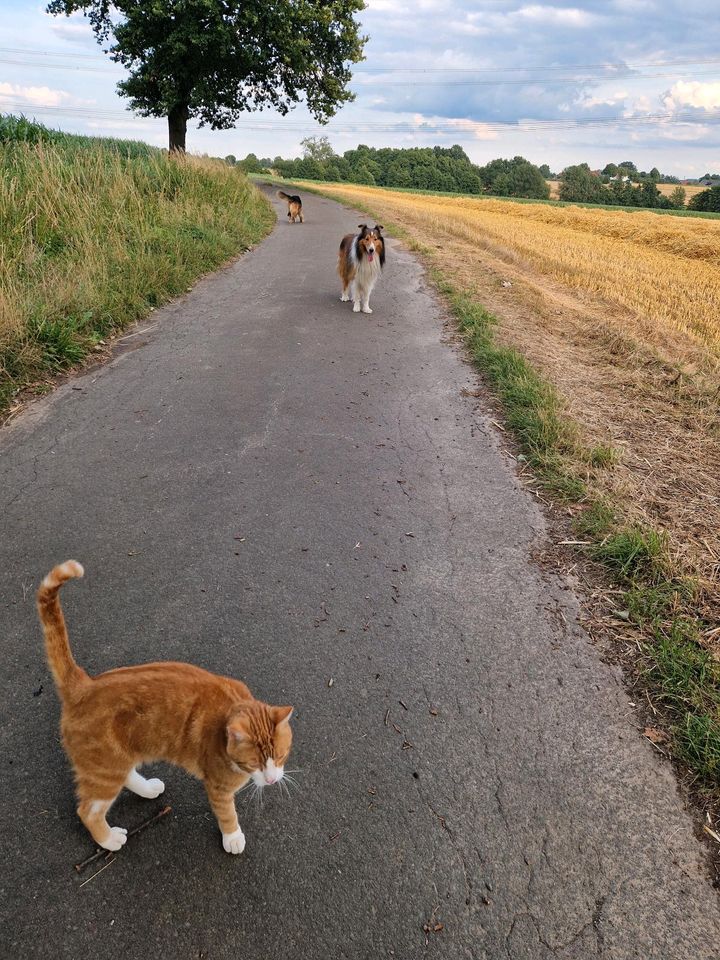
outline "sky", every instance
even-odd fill
[[[689,178],[720,171],[720,20],[707,0],[611,0],[536,3],[519,0],[368,0],[360,19],[368,41],[363,62],[355,66],[352,88],[357,98],[324,127],[315,122],[301,104],[284,118],[271,110],[242,115],[232,131],[188,128],[188,151],[216,155],[300,156],[302,137],[326,134],[339,154],[360,144],[401,147],[461,144],[473,161],[481,165],[496,157],[524,156],[555,171],[583,161],[598,169],[609,162],[634,161],[639,169],[659,168],[661,172]],[[24,113],[54,127],[73,132],[133,138],[164,146],[167,142],[166,122],[134,116],[114,88],[125,73],[102,53],[84,16],[52,17],[34,0],[0,0],[0,112]]]

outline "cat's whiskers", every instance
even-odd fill
[[[287,789],[288,787],[288,793],[290,787],[299,791],[302,789],[300,784],[296,781],[294,777],[286,773],[283,779]]]

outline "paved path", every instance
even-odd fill
[[[2,722],[0,727],[3,957],[122,960],[296,960],[618,958],[710,960],[720,954],[718,899],[705,878],[691,818],[684,812],[671,772],[633,728],[633,710],[619,680],[576,625],[576,601],[565,583],[545,577],[529,557],[545,534],[541,515],[519,484],[486,416],[460,390],[475,383],[472,370],[445,337],[442,314],[413,258],[393,243],[372,316],[355,316],[340,299],[333,266],[338,238],[360,220],[334,203],[309,197],[305,226],[282,223],[262,246],[153,316],[153,330],[125,341],[125,351],[32,407],[0,436]],[[74,813],[71,782],[57,737],[58,706],[43,659],[33,604],[34,585],[52,564],[71,556],[84,562],[88,575],[63,592],[76,657],[91,671],[152,659],[185,659],[245,678],[259,697],[296,704],[294,759],[302,789],[289,802],[270,789],[263,810],[239,803],[248,847],[239,860],[224,854],[200,784],[176,770],[164,773],[173,814],[141,834],[101,873],[84,885],[71,866],[93,850]],[[114,821],[133,827],[162,804],[126,796],[117,805]]]

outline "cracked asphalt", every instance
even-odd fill
[[[122,341],[112,361],[66,383],[0,433],[1,588],[0,828],[3,844],[0,886],[3,955],[23,957],[225,960],[422,958],[712,960],[720,949],[718,902],[670,768],[640,735],[618,672],[604,663],[577,623],[578,604],[569,584],[540,570],[530,556],[547,538],[542,515],[521,486],[482,405],[460,392],[476,385],[473,369],[447,335],[442,312],[413,257],[391,241],[386,272],[372,299],[373,316],[357,316],[340,301],[334,269],[338,239],[366,218],[320,198],[307,197],[305,225],[282,222],[262,245],[161,311]],[[51,565],[71,556],[86,565],[86,579],[66,586],[63,601],[76,657],[90,672],[153,659],[183,659],[245,679],[259,698],[296,705],[294,767],[300,787],[289,800],[270,788],[262,808],[238,798],[247,851],[237,859],[224,853],[201,786],[182,772],[158,765],[168,789],[156,802],[123,795],[110,819],[131,829],[169,802],[173,812],[130,840],[121,854],[76,873],[72,866],[94,850],[75,815],[71,779],[58,739],[58,705],[44,661],[33,601],[35,586]]]

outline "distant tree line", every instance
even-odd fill
[[[549,179],[559,178],[559,199],[566,201],[661,209],[685,207],[686,193],[677,177],[662,174],[655,166],[649,172],[639,171],[633,162],[608,163],[602,171],[592,171],[587,163],[570,166],[555,176],[546,163],[538,167],[523,157],[493,160],[484,166],[473,164],[461,146],[417,148],[374,148],[362,145],[341,155],[335,153],[327,137],[310,137],[302,140],[303,156],[295,159],[259,158],[252,152],[239,161],[232,155],[225,158],[227,163],[236,164],[247,173],[272,171],[288,179],[355,183],[396,188],[535,199],[550,199]],[[717,181],[717,185],[693,198],[689,207],[700,210],[716,210],[720,191],[720,175],[707,174],[703,180]],[[677,185],[669,196],[662,195],[658,188],[659,182]]]
[[[286,161],[282,157],[259,159],[252,153],[238,164],[247,172],[258,172],[268,168],[289,179],[306,179],[335,182],[348,182],[389,187],[471,194],[548,199],[550,194],[545,175],[540,169],[522,157],[494,160],[483,167],[473,164],[461,146],[417,148],[374,148],[362,145],[341,155],[336,154],[326,137],[311,137],[302,141],[303,157]],[[236,158],[226,158],[230,163]]]
[[[686,196],[685,190],[679,184],[669,197],[662,195],[657,186],[661,176],[656,170],[648,174],[641,174],[629,164],[617,166],[618,173],[599,176],[590,170],[588,164],[584,163],[567,167],[560,175],[559,199],[563,201],[662,209],[684,208]]]

